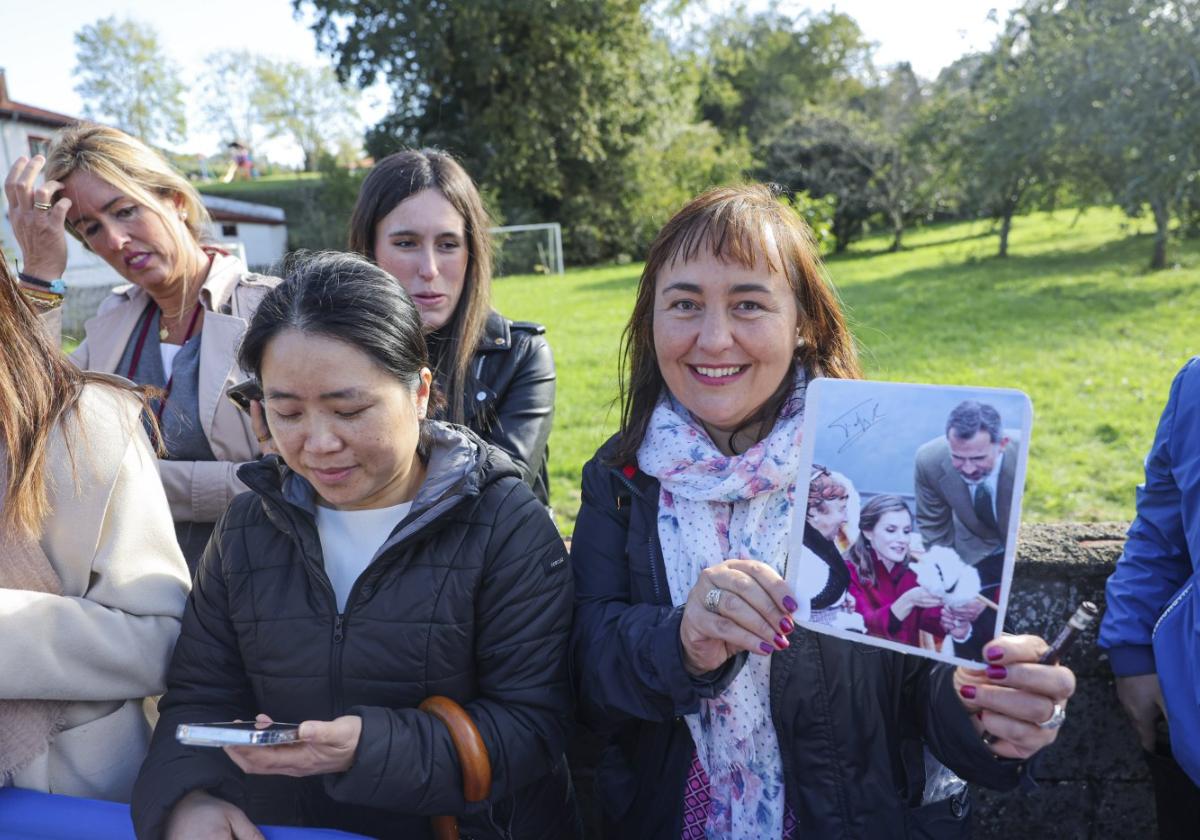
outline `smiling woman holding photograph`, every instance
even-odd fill
[[[807,382],[817,376],[852,378],[860,375],[854,345],[805,224],[764,185],[713,190],[693,200],[670,220],[652,244],[626,331],[621,429],[584,468],[582,504],[571,548],[577,595],[572,657],[582,720],[608,741],[596,772],[607,833],[624,838],[913,837],[933,820],[959,821],[945,801],[921,807],[926,776],[921,745],[967,780],[1000,789],[1016,786],[1022,761],[1052,741],[1075,679],[1067,668],[1035,664],[1047,644],[1034,636],[1009,636],[989,644],[989,671],[970,671],[795,628],[797,600],[782,578],[797,483],[804,484],[799,453]],[[988,745],[980,739],[985,727],[998,738]]]

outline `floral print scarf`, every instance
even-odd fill
[[[741,455],[726,456],[716,448],[703,426],[668,392],[663,394],[653,413],[637,459],[642,470],[658,479],[661,485],[657,525],[673,604],[683,605],[702,570],[736,557],[760,561],[784,574],[795,482],[798,475],[806,378],[799,372],[794,389],[769,435]],[[780,750],[770,713],[769,690],[771,658],[752,654],[728,688],[715,698],[702,701],[699,713],[685,716],[701,763],[710,780],[711,811],[707,829],[708,838],[780,838],[783,827],[785,800]]]

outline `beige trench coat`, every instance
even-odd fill
[[[189,581],[151,449],[141,424],[137,400],[103,385],[87,385],[79,402],[80,424],[70,424],[70,451],[62,427],[51,441],[48,476],[51,511],[39,543],[62,581],[63,595],[0,588],[0,695],[6,698],[68,701],[64,729],[51,742],[49,750],[18,771],[12,781],[17,787],[127,802],[151,734],[143,709],[143,698],[163,692],[168,661],[178,634]]]
[[[261,453],[248,417],[224,397],[227,387],[247,378],[236,364],[236,351],[251,316],[265,293],[282,281],[278,278],[252,274],[238,258],[217,251],[199,296],[206,310],[201,336],[199,371],[199,411],[202,428],[216,458],[215,462],[159,460],[159,468],[173,519],[180,522],[215,522],[233,497],[247,488],[235,477],[241,463],[256,459]],[[114,288],[113,294],[100,305],[97,315],[85,322],[85,338],[70,358],[83,369],[126,375],[116,368],[150,298],[142,288],[129,284]],[[42,318],[52,337],[61,340],[61,318],[56,309]]]

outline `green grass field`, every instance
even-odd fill
[[[1025,518],[1030,521],[1125,520],[1132,516],[1134,488],[1173,374],[1190,355],[1200,351],[1200,241],[1172,247],[1173,269],[1148,273],[1152,224],[1147,220],[1131,221],[1113,209],[1033,214],[1016,220],[1006,261],[993,257],[998,243],[987,222],[939,225],[908,234],[902,253],[886,254],[887,236],[868,238],[828,265],[861,346],[867,376],[875,379],[1020,388],[1031,396],[1035,416],[1025,502]],[[562,277],[509,277],[495,282],[496,307],[510,317],[545,322],[558,367],[558,394],[550,460],[552,504],[565,534],[573,529],[581,467],[617,425],[616,374],[620,334],[630,310],[641,265],[572,270]]]
[[[266,193],[273,194],[303,185],[314,186],[318,184],[322,176],[317,172],[297,172],[264,176],[248,181],[233,181],[225,184],[219,180],[198,181],[195,185],[200,192],[231,197],[248,201],[255,201],[255,195]]]

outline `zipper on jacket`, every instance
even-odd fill
[[[331,658],[331,689],[334,717],[339,716],[344,712],[343,705],[344,701],[341,680],[343,641],[345,636],[344,629],[344,614],[336,614],[334,622],[330,652]]]
[[[661,605],[664,601],[660,584],[658,570],[654,548],[654,540],[655,532],[651,531],[647,539],[647,552],[652,586],[656,599]],[[632,494],[645,500],[644,494],[621,472],[617,470],[611,470],[612,474],[616,476],[620,482],[628,488]],[[619,511],[620,507],[618,496],[617,508]],[[632,516],[632,503],[630,509],[630,519]],[[669,598],[666,603],[670,603]]]
[[[1170,614],[1186,597],[1191,591],[1195,581],[1190,581],[1175,597],[1158,618],[1152,630],[1151,636],[1152,640],[1156,637],[1161,624]]]

